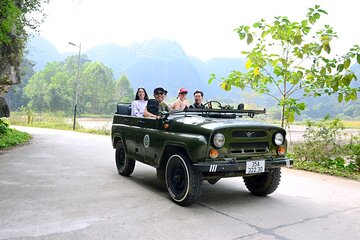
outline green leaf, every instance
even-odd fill
[[[329,43],[325,43],[323,44],[323,48],[328,54],[332,51],[331,50]]]
[[[325,10],[319,9],[317,10],[322,13],[327,15],[328,14]]]
[[[297,76],[299,79],[303,78],[304,75],[302,71],[297,71]]]
[[[343,64],[339,64],[337,67],[337,71],[339,72],[343,71],[344,67],[344,65]]]
[[[263,31],[261,35],[261,38],[265,38],[267,36],[268,32],[269,31]]]
[[[302,22],[301,20],[301,25],[302,27],[306,27],[308,22],[306,21],[308,20],[303,20]]]
[[[334,91],[338,91],[339,83],[338,81],[334,81],[331,83],[331,87]]]
[[[360,64],[360,54],[357,54],[357,63]]]
[[[345,86],[349,86],[352,79],[350,75],[345,75],[342,79],[342,81]]]
[[[251,44],[253,41],[253,37],[251,33],[248,33],[247,36],[247,44]]]
[[[357,99],[357,92],[355,91],[354,90],[351,94],[351,100],[356,101]]]
[[[211,76],[209,80],[208,79],[208,84],[211,84],[213,81],[214,80],[216,79],[216,75],[215,74],[211,74]]]
[[[344,68],[347,69],[348,69],[349,65],[350,67],[351,61],[350,59],[346,59],[344,62]]]
[[[304,29],[302,30],[305,35],[306,33],[306,35],[310,32],[311,28],[309,27],[304,27],[306,28],[302,28]]]
[[[294,116],[294,112],[289,112],[288,116],[287,121],[290,123],[294,122],[295,117]]]
[[[296,35],[294,38],[294,43],[300,45],[302,41],[301,35]]]
[[[320,74],[323,76],[327,75],[326,74],[326,68],[322,68],[320,71]]]
[[[240,33],[239,34],[240,40],[243,40],[246,36],[246,34],[242,32]]]
[[[350,94],[346,94],[345,97],[345,102],[347,102],[351,99],[351,95]]]
[[[343,94],[341,93],[339,93],[338,97],[338,101],[340,104],[343,100]]]
[[[304,110],[305,110],[306,105],[304,104],[306,103],[299,103],[298,106],[299,109],[303,111]]]
[[[331,67],[329,66],[327,66],[327,69],[328,73],[331,73],[332,71]]]

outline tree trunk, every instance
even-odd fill
[[[285,114],[285,103],[282,107],[281,118],[281,127],[284,128]]]

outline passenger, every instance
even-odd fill
[[[189,109],[190,108],[195,108],[197,109],[204,108],[204,105],[202,104],[203,96],[203,92],[198,90],[196,91],[195,91],[193,95],[194,97],[194,104],[190,105]]]
[[[166,102],[167,94],[168,93],[167,90],[164,90],[164,98],[163,102],[170,108],[171,111],[172,109],[172,105],[173,104],[169,103]]]
[[[159,103],[159,112],[163,112],[165,111],[169,112],[171,110],[166,104],[164,101],[164,97],[166,90],[161,87],[157,87],[159,88],[155,88],[153,94],[154,92],[154,97]],[[144,117],[149,117],[158,119],[160,117],[156,115],[154,114],[153,114],[147,110],[147,106],[148,107],[147,105],[144,110]]]
[[[187,99],[186,98],[186,94],[189,92],[184,88],[180,88],[178,92],[178,96],[176,101],[173,104],[173,109],[176,110],[184,110],[186,108],[190,105]]]
[[[142,88],[138,88],[136,94],[135,99],[136,100],[132,102],[131,107],[131,115],[138,116],[143,116],[144,110],[147,104],[148,96],[148,95],[145,89],[145,88],[140,87]]]

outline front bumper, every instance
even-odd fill
[[[224,172],[245,172],[246,168],[246,160],[243,161],[235,163],[199,163],[193,164],[193,167],[199,171],[200,172],[219,173]],[[266,159],[265,160],[265,172],[269,170],[274,168],[287,167],[291,167],[293,164],[293,159],[283,158],[278,158],[276,159],[270,158]]]

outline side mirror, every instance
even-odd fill
[[[154,99],[149,99],[147,103],[147,111],[151,113],[151,114],[158,115],[159,113],[159,104],[158,100]]]
[[[4,98],[2,97],[0,97],[0,118],[5,117],[9,117],[10,115],[10,110]]]

